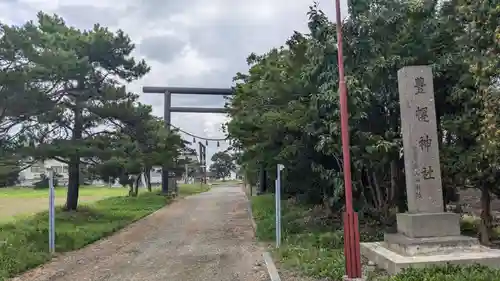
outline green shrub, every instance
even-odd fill
[[[339,222],[321,226],[315,220],[310,208],[303,205],[282,201],[282,216],[283,242],[281,248],[275,251],[275,255],[283,266],[294,269],[306,275],[318,278],[330,278],[327,280],[341,280],[345,272],[345,259],[343,253],[343,227]],[[422,269],[409,269],[391,277],[381,277],[379,272],[374,272],[371,280],[384,281],[500,281],[500,271],[481,266],[456,266],[449,265]],[[252,198],[252,211],[257,224],[257,237],[262,240],[272,242],[275,238],[275,204],[273,195],[267,194]],[[360,231],[361,241],[378,241],[383,240],[383,232],[380,226],[370,224],[362,220]],[[461,224],[462,231],[470,233],[477,233],[477,220],[473,218],[465,218]]]
[[[343,231],[341,227],[332,230],[332,225],[327,225],[316,222],[315,219],[311,213],[311,209],[306,206],[283,201],[282,204],[282,247],[276,251],[276,255],[284,266],[295,269],[307,275],[319,278],[332,278],[332,280],[341,280],[345,270],[345,263],[343,253]],[[257,236],[260,240],[267,241],[274,241],[275,237],[275,205],[274,196],[270,194],[252,197],[252,212],[257,224]]]
[[[40,177],[40,181],[33,183],[34,189],[48,189],[49,187],[49,177],[46,175],[45,174],[41,174]],[[53,181],[54,187],[58,185],[58,175],[54,174],[53,177]]]
[[[461,233],[462,233],[466,235],[477,235],[477,233],[478,227],[480,223],[479,219],[475,218],[471,216],[465,216],[461,219],[460,223]]]
[[[445,266],[433,267],[422,269],[416,269],[410,268],[394,276],[385,278],[382,280],[387,281],[500,281],[500,271],[483,266],[477,265],[467,266],[447,265]]]
[[[286,244],[276,252],[282,264],[287,267],[295,269],[306,275],[318,278],[329,278],[332,280],[342,280],[342,278],[345,273],[345,259],[343,254],[343,250],[323,247],[303,247],[303,245],[292,245]]]

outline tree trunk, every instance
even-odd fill
[[[138,196],[138,191],[140,179],[141,179],[140,174],[136,177],[135,181],[134,196],[134,197]]]
[[[151,177],[150,179],[151,167],[150,169],[149,167],[145,169],[144,177],[146,182],[147,183],[145,183],[149,192],[152,192]]]
[[[398,185],[398,177],[399,177],[397,161],[396,159],[393,159],[390,163],[391,182],[390,199],[390,204],[393,205],[394,201],[398,201],[396,195],[397,197]]]
[[[128,185],[129,185],[129,196],[131,197],[135,197],[134,194],[134,186],[133,188],[134,181],[130,181]]]
[[[481,244],[486,245],[490,245],[490,240],[492,229],[491,203],[491,196],[489,188],[487,186],[483,186],[481,190],[481,205],[482,209],[481,214],[481,221],[479,229],[480,240]]]
[[[68,185],[67,198],[65,208],[66,211],[72,211],[77,210],[78,204],[79,192],[80,172],[79,170],[80,158],[77,151],[75,151],[69,162],[69,174]],[[72,142],[75,143],[82,138],[83,125],[82,121],[81,110],[79,107],[77,102],[75,107],[74,114],[74,121],[75,119],[74,127],[72,131]]]
[[[79,158],[73,156],[69,164],[69,174],[68,185],[67,198],[65,208],[66,211],[72,211],[77,210],[78,205],[79,191]]]
[[[262,164],[260,170],[260,177],[259,190],[261,194],[266,192],[267,190],[267,173],[265,167],[266,166]]]

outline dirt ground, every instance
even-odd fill
[[[217,186],[208,192],[188,197],[162,209],[148,217],[128,227],[114,236],[91,245],[84,249],[59,256],[49,263],[11,280],[14,281],[156,281],[187,281],[191,280],[216,281],[258,281],[269,280],[262,258],[262,252],[255,240],[247,209],[248,205],[245,195],[239,187]]]

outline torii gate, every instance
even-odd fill
[[[171,121],[171,112],[194,113],[227,113],[227,108],[213,108],[191,107],[171,107],[171,98],[172,94],[204,95],[221,96],[228,96],[233,95],[233,90],[230,88],[198,88],[176,87],[155,87],[143,86],[143,93],[164,94],[164,123],[166,129],[170,131]],[[164,166],[162,168],[162,193],[167,195],[169,190],[168,177],[169,179],[168,167]],[[200,160],[206,158],[201,156]]]

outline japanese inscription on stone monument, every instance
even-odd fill
[[[407,195],[408,199],[408,208],[410,213],[435,213],[443,211],[443,201],[439,157],[438,143],[432,72],[431,68],[427,66],[409,66],[398,70],[398,79],[401,115]]]

